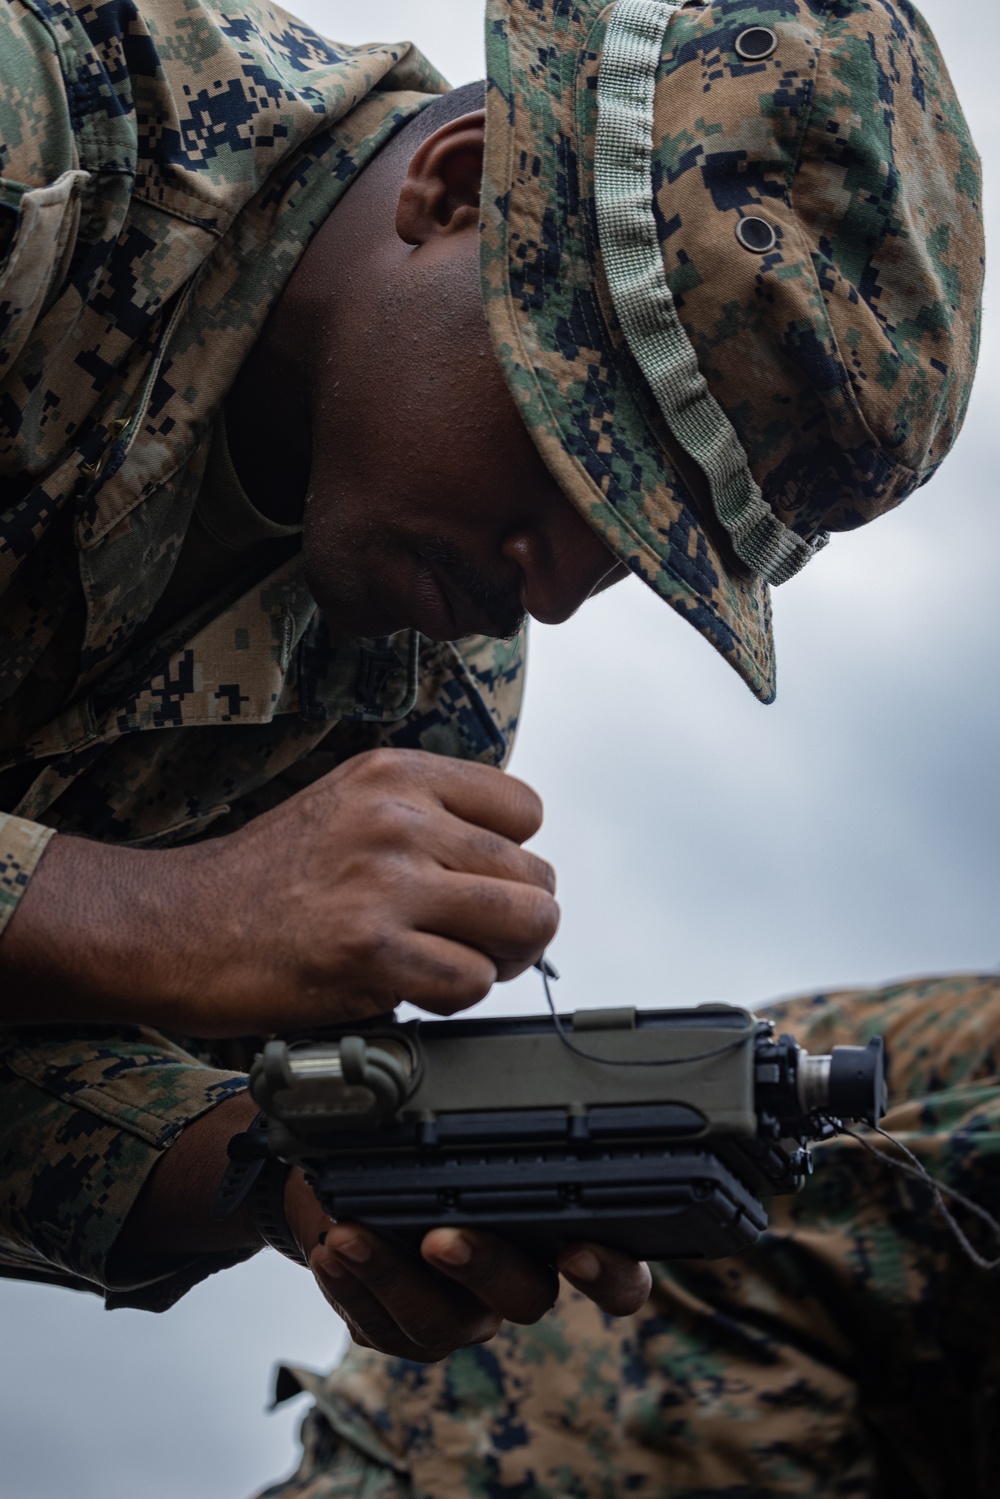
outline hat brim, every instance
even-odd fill
[[[552,0],[529,7],[514,0],[487,0],[487,137],[482,198],[482,272],[485,309],[497,355],[521,414],[547,466],[567,497],[619,558],[717,648],[763,703],[774,699],[775,675],[769,588],[761,579],[745,576],[697,505],[690,470],[686,475],[651,392],[625,343],[603,281],[597,239],[593,179],[598,66],[608,10],[597,5],[565,7]]]

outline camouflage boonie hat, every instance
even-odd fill
[[[983,259],[979,160],[935,39],[913,6],[880,0],[727,0],[677,7],[657,0],[487,0],[488,124],[483,199],[483,277],[487,317],[510,386],[552,475],[613,551],[712,642],[765,702],[775,694],[768,586],[795,574],[837,530],[851,530],[893,507],[932,475],[954,441],[966,410],[978,348]]]

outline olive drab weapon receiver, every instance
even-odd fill
[[[795,1191],[812,1168],[809,1145],[832,1136],[841,1121],[879,1122],[886,1106],[882,1039],[811,1057],[788,1035],[775,1036],[773,1024],[736,1007],[707,1006],[685,1010],[586,1009],[564,1018],[569,1036],[551,1015],[532,1018],[397,1022],[390,1016],[328,1032],[316,1039],[269,1042],[250,1073],[250,1091],[267,1116],[267,1145],[271,1156],[302,1167],[328,1215],[361,1222],[397,1242],[414,1245],[435,1226],[473,1226],[550,1257],[567,1244],[585,1239],[624,1250],[638,1258],[721,1257],[750,1246],[767,1225],[766,1198]]]

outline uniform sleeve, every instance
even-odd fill
[[[54,833],[54,829],[0,812],[0,937],[5,930],[30,879]]]
[[[104,1294],[106,1306],[165,1311],[196,1283],[247,1256],[211,1253],[171,1267],[170,1273],[149,1277],[139,1269],[110,1278],[108,1263],[119,1233],[153,1167],[189,1123],[246,1087],[245,1074],[209,1067],[159,1033],[141,1028],[90,1027],[81,1031],[61,1027],[6,1033],[0,1055],[0,1275],[48,1282]]]

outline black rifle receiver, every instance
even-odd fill
[[[561,1036],[552,1017],[396,1022],[391,1016],[325,1033],[321,1039],[269,1042],[250,1073],[250,1092],[267,1115],[268,1150],[275,1158],[301,1166],[330,1218],[359,1221],[399,1243],[414,1245],[434,1226],[473,1226],[550,1258],[567,1244],[587,1240],[621,1249],[640,1259],[722,1257],[751,1245],[768,1223],[763,1199],[795,1191],[812,1168],[808,1143],[831,1137],[834,1120],[878,1122],[886,1108],[882,1038],[862,1047],[836,1047],[830,1056],[809,1056],[790,1035],[775,1036],[773,1024],[736,1007],[714,1005],[685,1010],[585,1009],[562,1019],[572,1030]]]

